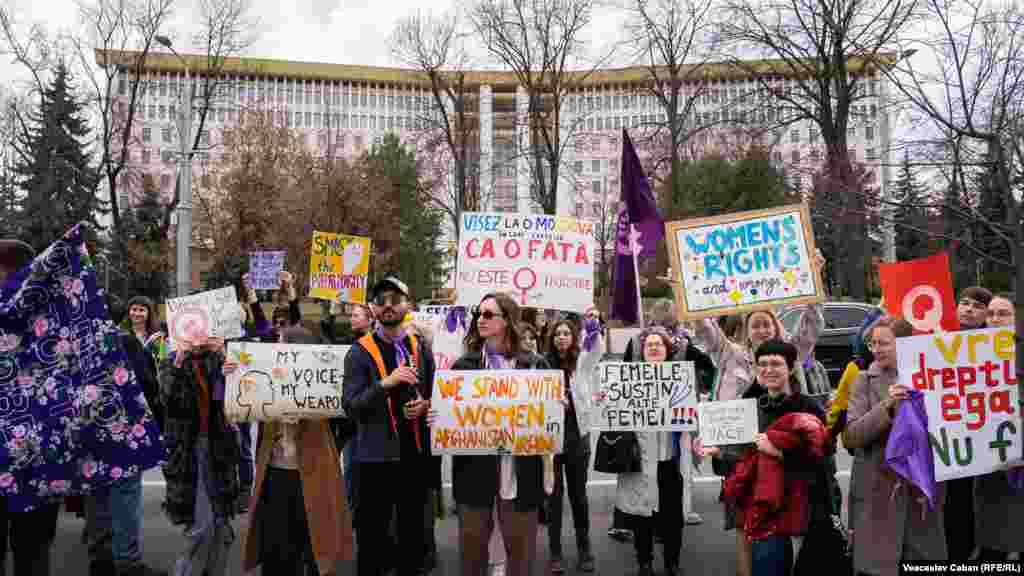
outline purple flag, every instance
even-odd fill
[[[614,284],[611,318],[634,324],[639,320],[638,283],[633,264],[634,250],[638,260],[656,255],[658,243],[664,238],[664,224],[658,211],[657,204],[634,147],[627,131],[622,129],[623,143],[621,165],[621,199],[617,227]]]

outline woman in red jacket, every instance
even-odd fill
[[[822,461],[827,448],[824,411],[811,399],[800,392],[794,373],[799,351],[793,344],[779,340],[770,340],[760,345],[755,353],[756,381],[742,396],[757,399],[759,431],[754,445],[727,449],[703,448],[704,455],[717,455],[724,460],[737,462],[724,487],[724,497],[737,507],[737,526],[743,526],[748,539],[752,541],[752,576],[786,576],[791,573],[793,562],[792,536],[801,535],[807,528],[811,491],[824,490],[826,469]],[[779,495],[779,500],[766,506],[764,496],[773,492]],[[791,440],[783,445],[781,437]]]

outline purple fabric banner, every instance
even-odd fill
[[[0,494],[8,496],[10,511],[26,510],[49,498],[86,493],[121,478],[137,475],[160,464],[167,457],[161,436],[121,344],[118,328],[110,320],[102,292],[97,286],[95,269],[77,225],[0,288]]]

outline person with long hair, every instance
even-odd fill
[[[681,434],[668,432],[636,432],[641,457],[642,471],[617,475],[616,509],[622,511],[627,525],[631,525],[639,569],[638,576],[653,576],[653,545],[655,532],[663,536],[665,575],[678,576],[682,542],[683,514],[682,496],[683,490],[683,474],[679,443]],[[639,351],[634,361],[653,363],[674,361],[680,356],[674,339],[663,327],[647,327],[639,336]]]
[[[458,509],[462,576],[482,576],[488,567],[488,545],[494,525],[493,509],[497,507],[498,525],[504,542],[507,560],[506,574],[510,576],[527,576],[536,555],[536,539],[538,527],[538,511],[544,498],[542,456],[487,456],[454,456],[452,460],[454,497]],[[519,331],[520,311],[514,300],[506,294],[493,293],[484,296],[475,311],[464,343],[466,352],[452,366],[452,370],[492,370],[507,369],[536,370],[549,368],[543,358],[525,353],[521,347]]]
[[[250,571],[261,565],[265,574],[307,574],[311,568],[321,575],[335,574],[337,562],[350,559],[352,555],[352,533],[351,520],[345,502],[342,474],[338,466],[322,466],[322,462],[338,462],[338,449],[328,420],[302,420],[295,422],[263,422],[259,424],[259,440],[256,451],[256,478],[248,525],[242,546],[243,570]],[[288,327],[279,334],[280,342],[292,344],[320,344],[319,340],[302,327]],[[226,376],[238,370],[238,364],[229,360],[224,362],[223,372]]]
[[[574,524],[577,547],[577,571],[586,573],[593,572],[595,568],[589,531],[589,505],[586,491],[587,475],[591,455],[589,432],[583,434],[576,399],[582,399],[586,394],[578,394],[577,381],[582,381],[590,375],[578,369],[583,352],[580,341],[581,332],[575,323],[568,320],[559,320],[552,325],[547,346],[547,360],[548,364],[563,371],[567,402],[562,452],[554,457],[554,488],[548,507],[550,514],[548,529],[550,558],[548,570],[552,574],[563,574],[561,536],[564,492],[568,493]]]

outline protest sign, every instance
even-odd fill
[[[813,264],[816,252],[808,209],[804,204],[771,209],[667,223],[671,256],[670,266],[677,276],[674,286],[680,319],[695,319],[742,313],[786,304],[817,303],[825,300],[824,286]]]
[[[342,397],[344,361],[350,346],[283,344],[233,342],[228,345],[227,356],[239,365],[237,370],[227,377],[225,384],[224,413],[230,422],[241,422],[316,419],[332,418],[343,414]]]
[[[249,269],[251,288],[258,290],[275,290],[279,288],[278,273],[283,272],[287,251],[261,251],[250,253],[250,264]]]
[[[930,439],[934,455],[935,477],[937,481],[981,475],[1019,463],[1022,457],[1017,382],[1014,363],[1015,355],[1014,330],[1005,328],[989,329],[900,338],[896,340],[900,384],[924,391]]]
[[[530,214],[463,213],[461,217],[456,280],[456,304],[469,307],[476,306],[485,294],[496,292],[512,294],[520,306],[551,309],[582,313],[594,303],[594,223],[568,217]]]
[[[624,362],[602,362],[597,367],[596,388],[593,392],[592,404],[589,410],[591,428],[603,431],[692,431],[697,430],[695,375],[693,362],[668,362],[654,363]]]
[[[121,479],[137,476],[165,460],[167,456],[159,430],[143,394],[142,386],[122,347],[121,330],[110,320],[103,293],[97,283],[95,266],[87,250],[80,227],[76,226],[44,251],[28,266],[8,277],[0,287],[0,435],[0,495],[5,497],[6,512],[20,512],[68,494],[88,494]]]
[[[440,322],[446,319],[448,312],[452,307],[445,305],[432,305],[430,306],[421,306],[416,310],[412,312],[414,321],[421,325],[428,326],[432,329]]]
[[[939,331],[954,331],[959,329],[957,307],[948,254],[942,253],[930,257],[901,262],[879,264],[879,279],[886,307],[891,315],[906,320],[914,327],[915,334],[924,334]]]
[[[758,411],[756,399],[741,399],[735,400],[699,403],[698,408],[698,413],[701,443],[705,446],[721,446],[753,443],[755,437],[758,432]]]
[[[312,240],[310,270],[310,297],[324,300],[363,304],[367,302],[367,287],[371,242],[369,238],[314,231]]]
[[[562,370],[531,371],[509,370],[485,371],[458,371],[440,370],[435,373],[431,406],[438,415],[431,430],[432,453],[457,455],[478,454],[534,455],[561,453],[564,433],[564,406],[562,402],[565,392]]]
[[[216,337],[226,339],[238,338],[242,336],[243,310],[238,301],[234,285],[223,288],[167,300],[168,347],[176,350],[176,341],[182,337],[193,341]]]

